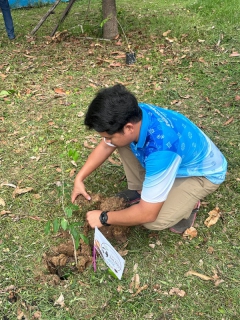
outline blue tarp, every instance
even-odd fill
[[[53,3],[56,1],[54,0],[9,0],[10,7],[13,8],[29,7],[38,6],[46,4]]]

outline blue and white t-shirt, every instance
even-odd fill
[[[221,152],[207,136],[194,124],[189,119],[175,111],[160,108],[149,104],[139,103],[141,109],[143,114],[141,127],[138,142],[130,144],[131,149],[146,171],[141,197],[145,201],[153,203],[165,201],[170,190],[174,182],[175,178],[180,178],[194,176],[203,176],[215,184],[221,184],[225,179],[227,167],[227,162]]]

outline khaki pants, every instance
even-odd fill
[[[162,230],[173,226],[181,220],[189,217],[194,207],[199,200],[214,192],[219,186],[219,185],[214,184],[204,177],[189,177],[185,178],[176,178],[171,190],[158,215],[157,219],[153,222],[144,224],[144,227],[153,230]],[[128,189],[133,190],[142,190],[142,185],[144,180],[145,172],[141,165],[134,155],[129,147],[122,147],[118,149],[124,168],[128,184]]]

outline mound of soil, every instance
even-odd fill
[[[74,253],[74,246],[70,235],[65,232],[64,234],[66,239],[64,243],[52,248],[43,255],[43,260],[50,274],[55,275],[61,280],[66,279],[70,273],[77,272],[83,272],[88,266],[92,264],[92,244],[87,244],[81,239],[79,247]],[[123,209],[127,207],[127,203],[123,199],[114,197],[105,198],[97,194],[90,196],[93,198],[89,201],[82,196],[78,197],[75,202],[79,207],[80,211],[85,213],[91,210],[98,209],[104,211],[114,211]],[[108,226],[110,227],[103,226],[100,230],[108,240],[115,240],[120,243],[126,242],[129,231],[129,227],[117,226]],[[88,237],[91,228],[86,222],[83,230],[83,234]]]
[[[100,195],[98,194],[96,194],[91,195],[91,201],[86,200],[83,196],[79,196],[76,200],[76,204],[79,206],[80,210],[85,209],[85,212],[90,211],[88,210],[98,209],[102,211],[114,211],[123,209],[127,207],[128,206],[125,200],[121,198],[115,197],[104,198]],[[119,226],[104,226],[100,228],[100,230],[106,238],[110,240],[114,239],[121,243],[123,243],[127,241],[127,236],[129,232],[129,227]]]

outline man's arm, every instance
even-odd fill
[[[164,202],[156,203],[149,203],[142,200],[139,203],[125,209],[117,211],[108,211],[108,219],[107,223],[114,225],[130,226],[139,225],[146,223],[155,221],[161,209]],[[99,219],[100,213],[101,215],[101,210],[94,210],[88,212],[86,218],[91,227],[94,228],[96,225],[99,229],[102,225]]]
[[[78,173],[75,179],[74,186],[72,193],[71,199],[73,203],[79,194],[82,194],[86,199],[90,200],[91,196],[87,194],[83,181],[87,177],[105,161],[113,152],[116,148],[108,146],[104,141],[105,140],[101,140],[101,141],[98,145],[92,152],[89,156],[87,160],[81,169]]]

